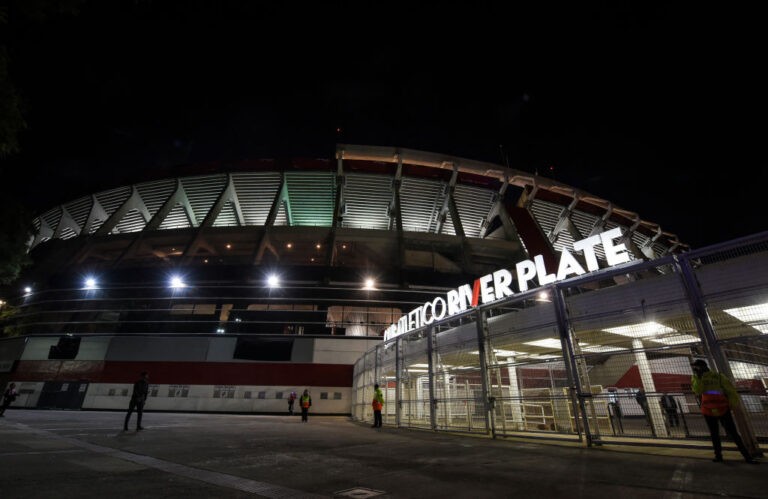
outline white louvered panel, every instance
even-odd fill
[[[137,185],[138,192],[148,211],[151,220],[158,211],[173,193],[176,187],[176,182],[172,179],[166,179],[160,181],[148,182]]]
[[[32,222],[35,229],[35,232],[39,232],[42,226],[42,221],[41,217],[35,217]]]
[[[111,190],[98,193],[95,196],[106,213],[108,217],[115,213],[115,212],[128,198],[131,193],[131,188],[127,186],[122,187]]]
[[[638,231],[635,231],[632,235],[631,237],[632,241],[636,244],[638,248],[642,248],[648,242],[650,238],[646,236]]]
[[[245,225],[265,225],[271,208],[280,188],[281,176],[280,172],[258,172],[256,173],[236,173],[232,175],[233,180],[243,216]]]
[[[182,204],[177,204],[163,221],[159,229],[162,230],[167,229],[186,228],[190,227],[190,223]]]
[[[392,187],[393,177],[381,175],[347,174],[344,192],[344,203],[346,207],[346,213],[342,220],[342,227],[388,230],[389,225],[389,218],[387,210],[393,194]]]
[[[141,214],[138,210],[130,210],[120,221],[113,230],[113,233],[123,233],[138,232],[144,229],[146,222]]]
[[[93,234],[97,232],[99,228],[103,225],[106,220],[107,219],[101,219],[97,218],[96,220],[95,218],[90,228],[90,230],[89,234]]]
[[[574,240],[572,235],[567,226],[557,234],[557,239],[553,243],[553,249],[556,251],[561,252],[565,247],[568,251],[572,251]]]
[[[447,213],[440,233],[444,235],[450,235],[455,236],[456,232],[452,217],[451,218],[450,213]]]
[[[293,226],[321,226],[328,227],[332,226],[336,191],[334,174],[330,172],[303,172],[299,173],[289,172],[285,174]]]
[[[493,204],[494,192],[473,186],[457,185],[454,191],[454,198],[466,237],[479,237],[483,222],[492,208]]]
[[[281,202],[279,205],[273,226],[288,226],[288,221],[285,203]]]
[[[403,177],[400,192],[402,215],[403,231],[434,232],[436,219],[444,198],[444,184],[440,182],[407,177]]]
[[[213,224],[214,227],[239,226],[236,213],[232,202],[227,202],[222,208],[218,216]]]
[[[91,198],[89,196],[80,198],[65,205],[67,211],[81,229],[84,227],[92,202]]]
[[[181,181],[195,215],[197,226],[202,223],[205,218],[226,187],[227,177],[222,174],[220,175],[212,175],[182,178]]]
[[[559,216],[564,207],[545,201],[534,199],[530,210],[534,219],[540,227],[542,232],[547,237],[554,228],[559,220]]]
[[[55,231],[61,217],[62,213],[59,207],[56,207],[42,214],[41,217],[51,229]]]
[[[658,242],[654,242],[656,243],[653,243],[652,248],[654,252],[657,257],[662,255],[668,248],[664,245]]]
[[[589,237],[593,227],[597,221],[598,217],[579,210],[574,210],[571,215],[571,220],[574,224],[583,238]]]
[[[77,236],[77,235],[69,226],[63,228],[61,233],[60,238],[64,240],[72,238]]]

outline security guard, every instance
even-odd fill
[[[739,403],[738,394],[729,379],[721,373],[710,371],[706,362],[700,358],[691,364],[694,374],[691,381],[692,390],[700,402],[700,409],[706,421],[712,440],[715,455],[714,462],[723,462],[721,441],[719,433],[719,422],[726,432],[733,440],[747,463],[757,464],[746,448],[736,428],[731,412],[731,407],[737,407]]]
[[[378,384],[374,384],[374,396],[372,401],[372,405],[374,414],[374,424],[371,426],[374,428],[382,426],[382,411],[384,399],[383,394]]]
[[[301,408],[301,422],[308,422],[308,411],[312,404],[311,396],[309,394],[308,389],[305,389],[303,393],[299,399],[299,403]]]

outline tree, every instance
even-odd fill
[[[6,36],[0,42],[0,159],[20,152],[21,148],[19,137],[21,132],[28,127],[24,117],[25,111],[21,94],[14,83],[10,71],[10,62],[9,49],[6,43]],[[87,0],[0,0],[0,30],[9,30],[9,20],[14,19],[16,23],[39,23],[49,17],[57,15],[77,15],[81,6]]]
[[[32,222],[32,217],[26,208],[11,200],[5,198],[0,201],[0,285],[7,285],[15,281],[23,268],[33,264],[28,252],[28,247],[35,232]]]

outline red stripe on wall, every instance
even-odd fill
[[[142,371],[149,371],[150,384],[229,385],[286,385],[352,387],[353,365],[290,363],[230,363],[198,362],[119,362],[97,361],[21,361],[13,375],[14,379],[28,381],[71,381],[80,380],[105,383],[133,383]]]
[[[691,380],[691,376],[678,374],[664,373],[652,373],[652,378],[657,392],[681,392],[690,390]],[[643,386],[638,367],[634,365],[627,370],[627,372],[614,384],[618,388],[639,388]]]

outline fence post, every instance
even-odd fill
[[[599,443],[591,434],[586,406],[583,397],[592,395],[588,385],[586,396],[584,393],[576,362],[572,339],[563,292],[560,287],[554,286],[551,288],[564,361],[571,394],[571,401],[574,418],[574,423],[581,442],[582,437],[579,419],[581,419],[587,446],[591,447],[593,443]]]
[[[490,433],[494,439],[496,437],[494,416],[495,410],[495,401],[491,399],[490,395],[488,357],[488,337],[487,312],[482,309],[478,308],[476,312],[475,324],[476,324],[478,346],[480,366],[482,394],[483,399],[486,429],[486,434]]]
[[[689,258],[685,255],[674,255],[675,266],[678,270],[688,297],[689,306],[699,334],[712,366],[731,380],[735,379],[728,361],[719,344],[715,331],[708,313],[705,300]],[[732,413],[736,426],[747,449],[753,456],[762,454],[749,419],[743,411],[736,408]]]
[[[434,326],[431,326],[426,329],[427,339],[428,380],[430,416],[430,426],[432,430],[437,430],[437,406],[438,402],[435,398],[434,373],[435,368],[434,357],[434,336],[435,330]]]

